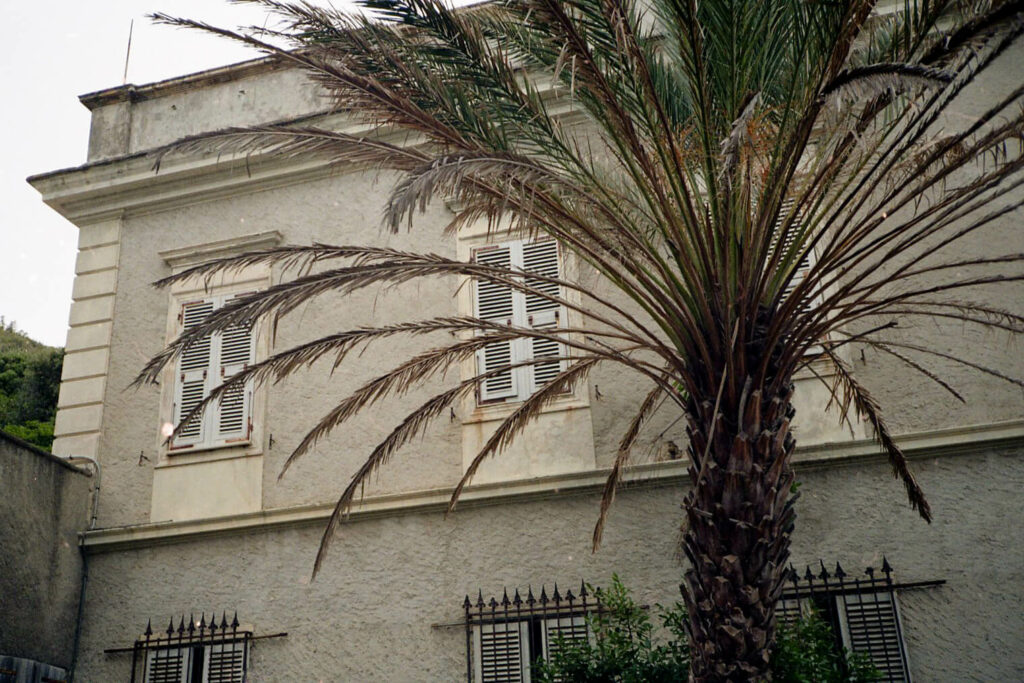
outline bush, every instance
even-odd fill
[[[594,637],[588,642],[557,641],[554,655],[548,660],[538,662],[534,669],[534,679],[543,683],[567,682],[588,683],[653,683],[686,680],[688,676],[689,655],[685,627],[687,615],[684,606],[678,602],[668,609],[656,604],[655,611],[667,635],[666,642],[659,642],[653,637],[654,627],[648,610],[636,603],[617,575],[613,575],[611,588],[597,590],[605,611],[587,617]],[[867,659],[836,650],[830,626],[818,615],[814,612],[790,628],[780,628],[772,658],[773,679],[785,683],[857,683],[878,680],[879,676]]]

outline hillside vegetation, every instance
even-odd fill
[[[63,349],[45,346],[16,329],[14,322],[6,322],[0,315],[0,429],[46,450],[52,446],[54,424],[63,358]]]

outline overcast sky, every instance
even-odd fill
[[[65,340],[77,240],[77,228],[45,205],[24,179],[29,175],[79,165],[86,160],[90,112],[78,102],[77,96],[124,83],[126,49],[131,21],[135,20],[126,82],[142,84],[247,59],[259,55],[209,35],[152,24],[144,15],[156,11],[199,19],[224,27],[265,23],[259,9],[212,0],[0,0],[6,28],[0,63],[0,137],[0,316],[47,345],[63,346]],[[344,7],[344,0],[334,0],[335,7]]]

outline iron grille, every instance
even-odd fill
[[[150,683],[245,683],[247,675],[249,647],[254,635],[250,629],[240,627],[236,614],[229,623],[226,613],[222,613],[219,623],[215,613],[208,618],[203,613],[198,620],[191,616],[187,619],[182,615],[176,628],[173,617],[164,631],[154,633],[151,620],[142,636],[134,642],[131,682]]]
[[[791,566],[787,578],[787,586],[776,607],[776,619],[783,624],[791,624],[812,609],[816,609],[832,628],[837,646],[867,657],[885,681],[910,682],[911,678],[906,648],[902,635],[902,627],[896,589],[940,585],[945,581],[929,581],[898,585],[893,579],[893,569],[885,557],[880,572],[869,566],[863,576],[850,577],[837,562],[832,572],[819,560],[820,570],[812,570],[809,565],[802,574]]]
[[[563,643],[588,640],[590,633],[586,616],[604,611],[597,590],[592,594],[583,582],[575,595],[571,589],[561,594],[556,583],[551,595],[542,587],[538,598],[528,586],[525,599],[517,588],[510,599],[506,588],[500,599],[493,597],[485,601],[481,590],[475,602],[467,595],[463,604],[466,617],[467,675],[469,680],[484,683],[529,683],[532,665],[540,658],[549,658]]]

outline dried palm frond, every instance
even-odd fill
[[[553,237],[600,286],[397,249],[320,245],[271,249],[199,266],[160,281],[165,286],[260,265],[278,268],[289,277],[266,290],[233,300],[177,339],[142,370],[138,382],[153,381],[186,350],[210,334],[265,319],[276,325],[298,306],[321,295],[401,287],[425,277],[489,282],[555,303],[574,320],[555,333],[501,325],[469,316],[343,331],[259,362],[224,385],[271,380],[324,358],[343,365],[357,348],[399,335],[462,334],[460,341],[426,351],[360,387],[323,417],[284,465],[360,411],[427,379],[436,381],[494,339],[555,338],[567,352],[564,370],[516,409],[491,436],[453,492],[452,507],[481,462],[504,449],[559,392],[599,363],[612,362],[639,373],[654,384],[625,431],[605,486],[592,544],[597,548],[614,494],[646,418],[663,399],[687,417],[691,465],[684,552],[694,562],[687,599],[725,605],[716,619],[729,620],[738,603],[708,593],[721,563],[713,548],[746,543],[732,524],[755,525],[763,543],[743,555],[745,576],[770,576],[752,589],[771,604],[792,526],[792,383],[799,369],[830,378],[831,406],[864,417],[919,515],[930,520],[931,510],[874,398],[843,357],[848,350],[874,349],[961,401],[967,396],[925,362],[927,357],[1020,385],[1017,368],[992,368],[941,347],[919,324],[940,318],[1014,337],[1024,332],[1024,315],[1012,304],[993,304],[988,297],[1024,280],[1024,256],[1015,244],[983,257],[964,254],[959,247],[990,234],[1024,205],[1024,85],[1013,83],[968,118],[957,114],[973,97],[971,85],[1003,59],[1024,30],[1024,2],[907,2],[901,13],[876,17],[872,0],[843,3],[648,0],[526,0],[451,10],[436,0],[363,0],[364,16],[298,3],[250,0],[284,21],[277,27],[232,31],[158,14],[162,22],[214,32],[300,67],[323,91],[328,107],[316,116],[189,137],[154,153],[165,168],[178,154],[211,153],[321,159],[348,169],[372,168],[397,173],[381,222],[394,231],[442,198],[456,207],[447,234],[479,221],[521,237]],[[471,395],[486,373],[465,377],[409,414],[356,472],[332,514],[315,564],[319,570],[341,518],[368,477],[454,402]],[[774,627],[769,611],[745,613],[744,647],[715,643],[714,620],[690,623],[705,652],[750,652],[753,671]],[[340,119],[365,126],[366,133],[341,134],[332,128]],[[694,677],[708,676],[708,658],[694,662]],[[899,317],[901,338],[885,334]]]

